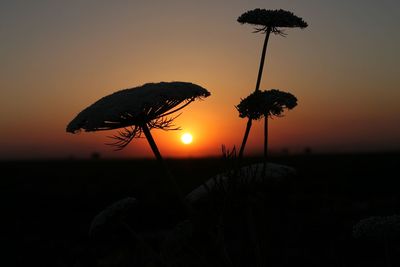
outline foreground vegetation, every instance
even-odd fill
[[[11,199],[17,199],[9,205],[9,210],[16,214],[17,266],[136,266],[143,263],[146,252],[141,251],[139,258],[137,252],[141,245],[129,235],[118,227],[97,238],[89,237],[88,232],[93,218],[109,204],[127,197],[135,197],[140,204],[126,219],[130,227],[140,233],[158,233],[173,229],[184,236],[176,242],[185,242],[185,250],[179,244],[175,247],[169,243],[169,248],[175,248],[175,258],[167,261],[170,266],[255,266],[259,264],[273,266],[387,266],[384,243],[374,240],[355,239],[352,234],[354,225],[362,219],[372,216],[387,216],[400,213],[400,201],[398,191],[400,184],[396,174],[400,153],[387,154],[353,155],[307,155],[271,157],[270,161],[295,167],[299,174],[293,179],[273,187],[269,185],[241,188],[232,195],[227,209],[219,200],[197,206],[199,219],[191,225],[177,203],[172,200],[168,184],[160,184],[158,176],[163,174],[154,160],[86,160],[1,162],[3,169],[7,174],[2,194]],[[214,175],[223,171],[226,161],[218,158],[204,159],[167,160],[183,192],[188,193]],[[224,259],[217,250],[206,245],[213,237],[207,237],[202,234],[209,231],[216,233],[221,207],[225,207],[223,226],[225,248],[230,259]],[[400,245],[398,239],[390,241],[389,252],[391,266],[399,266]],[[157,237],[145,236],[155,251],[161,250]],[[249,204],[252,208],[253,220],[250,225],[248,220]],[[259,162],[258,158],[249,158],[246,163]]]

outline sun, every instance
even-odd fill
[[[185,133],[181,136],[181,140],[183,144],[188,144],[192,143],[193,140],[193,136],[189,133]]]

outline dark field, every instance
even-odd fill
[[[294,181],[275,188],[258,189],[255,197],[246,195],[246,191],[239,194],[226,213],[224,224],[225,241],[233,266],[324,266],[400,266],[400,249],[399,238],[386,243],[375,240],[354,239],[352,235],[352,226],[361,219],[373,216],[385,216],[400,214],[400,181],[398,171],[400,160],[400,153],[384,154],[338,155],[306,155],[273,157],[269,161],[294,167],[299,171]],[[89,239],[88,232],[91,221],[97,213],[113,202],[129,196],[134,197],[143,203],[137,214],[132,215],[131,221],[140,221],[139,225],[132,222],[133,227],[155,231],[170,228],[186,218],[172,199],[169,187],[160,180],[163,174],[157,162],[150,160],[110,160],[94,159],[86,160],[1,162],[5,184],[2,193],[6,199],[13,199],[7,206],[16,219],[16,237],[9,243],[16,244],[16,265],[22,266],[230,266],[220,256],[214,255],[206,240],[193,235],[192,246],[203,252],[204,258],[189,252],[184,257],[192,257],[174,265],[139,264],[137,259],[138,245],[124,235],[100,240]],[[216,158],[204,159],[172,160],[167,161],[185,195],[213,175],[222,171],[226,161]],[[219,207],[210,205],[199,212],[200,221],[193,232],[215,229]],[[242,222],[247,213],[244,202],[254,203],[255,225],[253,229]],[[256,231],[258,237],[249,238]],[[258,162],[255,157],[247,162]],[[152,244],[157,252],[157,244]]]

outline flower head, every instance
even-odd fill
[[[280,91],[276,89],[270,89],[272,90],[262,91],[258,90],[254,92],[244,99],[243,98],[237,107],[236,107],[239,112],[239,116],[242,118],[246,117],[255,120],[261,119],[265,116],[282,116],[284,109],[290,109],[294,108],[297,104],[297,98],[293,95],[289,93]]]
[[[306,28],[308,25],[302,18],[298,17],[291,12],[280,9],[278,10],[268,10],[258,8],[244,13],[236,20],[242,24],[246,23],[254,25],[261,26],[261,28],[256,28],[256,32],[265,31],[270,27],[271,31],[277,34],[282,34],[282,31],[277,28],[282,27],[294,28],[292,27]]]
[[[93,131],[115,129],[144,123],[148,123],[161,117],[174,112],[170,110],[181,104],[186,104],[193,101],[198,98],[203,98],[211,95],[207,90],[195,84],[183,82],[163,82],[159,83],[148,83],[138,87],[121,90],[110,95],[104,97],[82,111],[67,125],[67,132],[75,133],[81,129],[88,131]]]
[[[122,148],[128,144],[134,137],[140,137],[142,130],[142,126],[146,124],[150,128],[157,128],[166,130],[171,129],[171,124],[174,118],[165,117],[183,108],[196,99],[201,99],[209,96],[210,94],[207,90],[195,84],[186,82],[161,82],[159,83],[148,83],[138,87],[118,91],[110,95],[104,97],[82,111],[69,123],[66,129],[67,132],[75,133],[81,130],[90,131],[108,130],[112,129],[125,128],[124,131],[119,132],[119,136],[114,136],[117,140],[116,146],[121,145]]]

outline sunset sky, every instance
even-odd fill
[[[153,130],[154,137],[164,157],[197,157],[221,155],[221,145],[240,147],[247,120],[239,118],[235,105],[254,90],[264,35],[253,33],[252,26],[239,24],[236,20],[239,15],[254,8],[285,9],[303,18],[310,26],[305,29],[286,29],[287,36],[270,35],[261,89],[278,89],[293,93],[298,99],[298,106],[270,123],[270,146],[273,151],[289,150],[295,154],[310,146],[314,152],[392,151],[400,149],[400,0],[354,0],[348,1],[326,0],[273,1],[237,0],[212,0],[192,1],[188,0],[76,1],[27,1],[1,0],[0,6],[0,159],[89,157],[95,151],[103,157],[151,157],[152,153],[145,139],[136,139],[124,150],[117,152],[105,144],[114,132],[81,133],[76,135],[65,132],[66,125],[82,110],[100,98],[121,89],[138,86],[148,82],[181,81],[196,83],[209,90],[212,95],[203,101],[197,101],[187,106],[176,122],[183,130],[178,132]],[[246,155],[262,152],[263,123],[258,121],[253,124],[248,143]],[[184,146],[179,138],[185,131],[193,134],[193,143]]]

